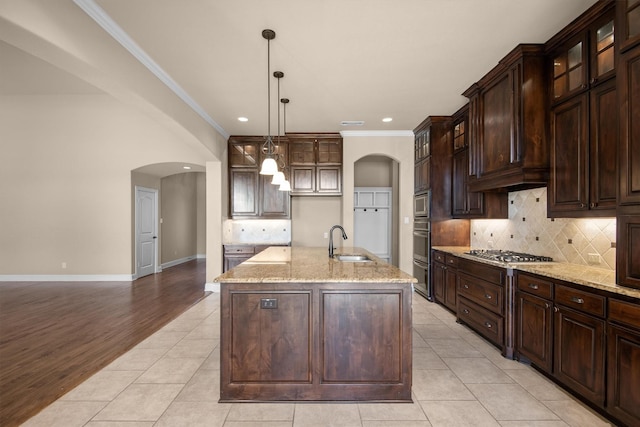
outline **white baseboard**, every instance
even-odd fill
[[[207,282],[206,284],[205,282],[205,292],[209,292],[220,293],[220,283]]]
[[[197,258],[197,256],[188,256],[190,257],[185,257],[180,259],[174,260],[164,263],[161,264],[161,269],[172,267],[189,261],[193,260]]]
[[[117,274],[113,275],[0,275],[0,282],[18,282],[33,281],[50,282],[54,281],[67,282],[87,282],[92,281],[96,282],[107,281],[115,281],[119,282],[124,281],[130,281],[134,280],[132,274]]]

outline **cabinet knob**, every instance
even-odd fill
[[[593,202],[591,204],[590,202],[590,207],[593,208],[595,208],[597,205],[597,203]]]
[[[558,313],[557,312],[559,311],[559,308],[558,307],[554,307],[554,312]]]
[[[462,286],[466,289],[469,289],[469,286],[466,284],[465,284]]]
[[[484,295],[486,299],[492,299],[492,296],[490,294],[486,294]]]
[[[584,304],[584,299],[577,297],[573,296],[572,298],[571,296],[571,301],[576,303],[579,304]]]
[[[546,302],[545,303],[544,305],[546,309],[549,309],[550,308],[550,304]]]
[[[528,287],[534,290],[538,290],[539,288],[538,284],[530,283],[529,282]]]
[[[580,203],[580,208],[584,208],[587,206],[583,203]]]
[[[487,328],[491,329],[492,328],[492,324],[488,322],[485,322],[484,324]]]
[[[592,85],[596,83],[597,82],[597,78],[593,78],[590,80],[590,84],[592,84]]]
[[[469,314],[470,313],[468,309],[463,309],[463,313],[465,314]]]

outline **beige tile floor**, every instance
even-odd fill
[[[606,426],[610,424],[526,365],[501,357],[500,352],[467,328],[455,322],[455,317],[441,307],[415,295],[413,301],[413,319],[414,325],[413,404],[357,403],[251,403],[223,404],[217,403],[219,396],[219,294],[211,294],[182,315],[28,421],[24,426],[86,426],[90,427],[199,426],[215,427],[354,426],[368,427],[485,426],[521,427]]]

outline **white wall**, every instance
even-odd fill
[[[3,203],[0,222],[0,275],[129,275],[133,274],[131,236],[132,230],[131,171],[146,164],[180,161],[204,166],[208,162],[218,162],[211,152],[195,140],[185,140],[151,118],[107,95],[52,95],[48,96],[0,96],[0,199]],[[221,174],[211,177],[210,195],[221,200],[223,194],[220,186]],[[211,230],[220,241],[220,227]]]

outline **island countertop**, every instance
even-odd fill
[[[373,261],[367,262],[347,262],[329,258],[327,247],[270,247],[234,268],[217,277],[214,281],[228,283],[281,283],[285,282],[306,283],[330,283],[363,282],[378,283],[382,282],[391,283],[413,283],[418,282],[415,278],[396,267],[381,260],[377,257],[364,249],[355,247],[345,247],[336,249],[335,254],[360,254],[367,255]]]

